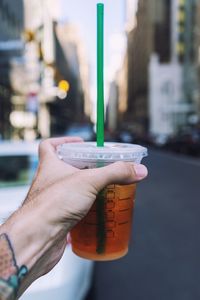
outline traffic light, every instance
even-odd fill
[[[23,35],[25,42],[31,42],[35,40],[36,39],[35,32],[34,32],[30,30],[25,30],[23,33]]]
[[[65,99],[67,96],[68,91],[70,90],[70,84],[69,82],[65,80],[61,80],[58,84],[58,86],[57,95],[59,99]]]
[[[186,9],[186,2],[189,0],[178,0],[178,13],[177,18],[178,32],[177,51],[178,58],[181,63],[182,61],[183,63],[186,52],[185,34],[186,30],[186,20],[187,16]]]
[[[58,85],[59,89],[63,91],[68,92],[70,88],[70,86],[69,82],[65,80],[61,80]]]

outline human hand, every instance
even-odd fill
[[[34,280],[40,276],[51,270],[60,259],[66,246],[66,236],[72,227],[86,215],[94,202],[98,193],[106,186],[113,183],[126,184],[140,181],[147,176],[147,170],[144,166],[131,163],[118,162],[108,166],[96,169],[84,170],[77,169],[69,165],[58,159],[56,152],[56,147],[60,144],[68,142],[80,142],[80,139],[60,138],[62,139],[50,139],[41,143],[39,152],[40,160],[38,170],[28,196],[22,207],[7,223],[7,231],[14,245],[17,259],[19,265],[27,265],[30,271],[27,281],[24,285],[24,289]],[[23,229],[29,228],[28,232]],[[27,240],[29,242],[27,247]]]
[[[126,184],[137,182],[147,176],[147,170],[145,166],[132,163],[117,162],[109,166],[96,169],[84,170],[80,170],[69,165],[57,158],[56,149],[58,145],[68,142],[80,142],[80,138],[74,138],[72,141],[71,138],[59,138],[57,139],[50,139],[41,143],[39,152],[40,154],[40,161],[37,175],[28,197],[27,202],[31,197],[32,191],[37,194],[43,192],[48,189],[48,194],[52,190],[53,201],[58,200],[53,204],[49,198],[48,203],[49,207],[55,207],[51,215],[51,222],[55,222],[57,224],[65,224],[67,230],[71,229],[72,227],[86,215],[95,200],[98,193],[106,186],[113,183]],[[53,195],[55,190],[57,195]]]

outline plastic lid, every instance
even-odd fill
[[[57,152],[60,159],[68,162],[72,160],[78,162],[78,161],[111,163],[116,161],[120,161],[135,162],[140,163],[141,160],[148,155],[147,149],[139,145],[132,144],[112,143],[106,142],[104,147],[97,147],[95,142],[85,142],[83,143],[69,143],[61,145],[57,148]]]

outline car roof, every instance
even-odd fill
[[[20,155],[18,156],[27,155],[37,155],[38,153],[38,151],[39,141],[30,142],[24,141],[1,141],[0,144],[0,156],[9,156]]]

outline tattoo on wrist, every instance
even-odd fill
[[[11,288],[13,289],[16,295],[20,285],[20,284],[22,280],[26,275],[28,271],[27,267],[25,266],[18,267],[16,262],[14,250],[12,246],[11,242],[7,234],[1,234],[0,237],[0,293],[1,291],[1,287],[5,284],[6,284]]]

